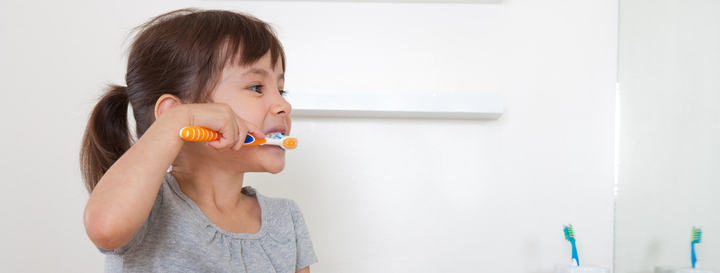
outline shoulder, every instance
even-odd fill
[[[269,213],[271,217],[280,217],[287,216],[292,217],[293,221],[296,221],[298,217],[301,213],[298,205],[295,201],[290,199],[266,196],[261,194],[255,189],[251,187],[244,187],[245,193],[251,196],[256,196],[261,204],[262,209]]]

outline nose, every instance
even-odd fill
[[[289,116],[290,112],[292,111],[292,107],[290,103],[281,95],[280,96],[280,92],[276,92],[277,96],[273,96],[273,99],[271,107],[271,112],[279,116]]]

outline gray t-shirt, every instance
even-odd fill
[[[174,177],[168,173],[165,177],[149,216],[126,245],[113,251],[101,250],[106,255],[105,272],[294,272],[317,262],[309,234],[302,215],[296,203],[291,200],[262,196],[252,187],[245,187],[243,193],[249,196],[256,196],[261,209],[261,229],[255,234],[238,234],[224,231],[210,221],[193,201],[183,194]]]

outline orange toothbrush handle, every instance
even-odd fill
[[[194,141],[198,142],[205,141],[212,141],[220,139],[220,134],[216,132],[206,128],[197,126],[188,126],[181,129],[179,134],[181,138],[187,141]],[[265,143],[264,139],[262,140],[258,140],[253,136],[251,134],[247,134],[244,144],[245,146],[250,145],[256,145]]]
[[[180,129],[180,137],[187,141],[212,141],[220,139],[220,134],[216,132],[203,127],[195,126],[188,126]]]

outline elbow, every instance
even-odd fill
[[[84,217],[84,224],[87,235],[94,245],[103,250],[115,250],[125,245],[130,239],[132,235],[128,236],[122,232],[121,223],[118,223],[106,215],[99,214],[93,214],[86,209]]]

